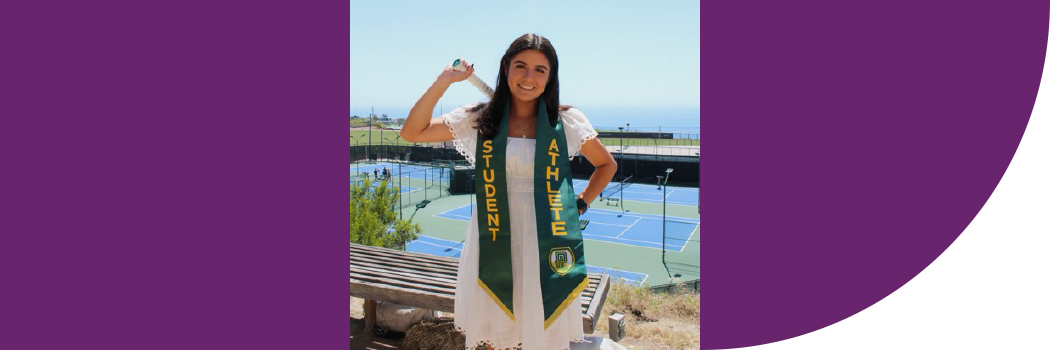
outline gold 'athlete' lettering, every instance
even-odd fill
[[[565,223],[560,221],[555,221],[551,223],[552,227],[552,234],[556,236],[562,235],[566,235],[567,233],[565,230]]]
[[[560,207],[562,206],[560,193],[556,193],[554,194],[548,194],[549,204],[552,208],[556,206]]]
[[[553,180],[555,181],[559,181],[559,168],[555,167],[554,168],[550,167],[546,167],[546,177],[549,181],[551,179],[553,174]],[[552,171],[553,168],[553,173]]]

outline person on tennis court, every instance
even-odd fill
[[[500,60],[496,88],[489,102],[465,105],[437,118],[431,118],[434,107],[450,85],[467,79],[474,72],[472,64],[463,72],[446,67],[410,111],[400,136],[408,142],[453,142],[457,150],[475,165],[475,185],[478,205],[474,206],[459,264],[455,302],[455,325],[465,333],[468,348],[483,344],[488,348],[567,349],[572,341],[584,340],[580,294],[587,285],[582,235],[579,226],[579,218],[615,174],[617,165],[584,114],[578,109],[560,104],[558,58],[550,40],[538,35],[526,34],[513,41]],[[569,161],[581,153],[595,168],[586,187],[577,194],[573,188]]]

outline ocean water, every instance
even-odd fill
[[[623,125],[626,131],[628,122],[631,131],[659,131],[679,133],[699,133],[700,123],[699,107],[610,107],[573,105],[582,111],[597,129],[606,130],[615,130]],[[382,107],[376,106],[375,115],[387,114],[390,118],[404,118],[412,107]],[[365,117],[371,112],[372,107],[351,107],[351,114]],[[445,106],[436,108],[434,114],[439,116],[442,109],[446,113],[459,106]]]

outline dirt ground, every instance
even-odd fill
[[[688,349],[692,346],[678,347],[642,339],[632,338],[631,333],[642,334],[662,333],[669,337],[674,337],[676,333],[699,334],[699,330],[697,324],[668,319],[663,319],[658,322],[644,322],[628,316],[627,332],[628,336],[620,341],[619,344],[629,349],[647,350],[680,349]],[[401,349],[402,339],[386,339],[373,336],[371,332],[364,330],[363,299],[352,297],[350,314],[351,318],[351,349],[381,350],[392,349]],[[595,336],[608,337],[607,311],[604,311],[602,321],[605,325],[600,324],[592,335]]]
[[[401,344],[401,339],[386,339],[373,336],[371,332],[365,330],[364,314],[363,309],[363,299],[351,297],[351,304],[350,312],[351,322],[351,345],[350,349],[365,349],[372,350],[395,349],[402,349]]]

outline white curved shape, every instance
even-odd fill
[[[895,292],[868,308],[831,326],[794,338],[744,349],[769,350],[798,349],[816,350],[828,349],[1050,349],[1050,276],[1050,195],[1050,100],[1050,66],[1044,61],[1043,75],[1033,112],[1017,151],[1003,177],[985,205],[955,242],[927,268]]]

